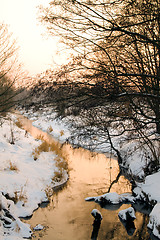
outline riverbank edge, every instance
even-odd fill
[[[23,127],[16,124],[17,118],[14,113],[10,113],[1,119],[1,141],[0,145],[1,153],[1,163],[0,167],[1,175],[0,207],[0,235],[3,239],[8,240],[20,240],[26,238],[30,239],[32,235],[32,231],[27,223],[23,223],[23,218],[32,216],[34,211],[38,209],[42,203],[49,201],[49,196],[45,190],[45,189],[51,182],[52,193],[58,188],[62,187],[67,183],[69,178],[68,173],[68,169],[66,172],[64,168],[62,179],[52,183],[52,176],[54,176],[54,171],[58,170],[54,162],[56,162],[56,154],[50,152],[42,154],[42,155],[38,161],[34,159],[33,153],[33,149],[38,147],[42,143],[41,139],[35,139],[24,130]],[[31,191],[27,192],[27,185],[29,185],[30,187],[31,175],[35,180],[37,175],[31,173],[37,170],[41,172],[45,163],[50,164],[45,167],[49,167],[48,172],[49,176],[47,179],[45,173],[44,180],[42,178],[42,183],[39,183],[39,178],[35,181],[40,187],[35,189],[35,192],[32,197],[32,193],[34,190],[34,183]],[[27,170],[30,165],[30,172],[27,176]],[[23,174],[22,168],[24,168],[24,178],[26,177],[25,181],[22,176]],[[30,205],[32,199],[35,201]],[[48,157],[48,161],[44,161],[47,159]],[[27,206],[25,210],[25,205]],[[26,199],[29,197],[29,200]]]

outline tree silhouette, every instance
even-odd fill
[[[76,52],[76,56],[53,77],[57,77],[56,88],[54,80],[53,97],[57,104],[57,108],[63,115],[74,114],[81,116],[83,120],[82,124],[75,123],[77,129],[81,130],[79,136],[91,136],[90,140],[94,138],[95,132],[91,126],[98,127],[100,134],[106,135],[106,130],[108,136],[113,137],[108,131],[111,125],[120,130],[118,135],[122,135],[127,132],[129,135],[130,139],[142,139],[141,145],[147,144],[158,164],[159,154],[155,148],[151,137],[155,132],[160,134],[160,71],[160,11],[159,1],[132,0],[122,1],[118,0],[114,1],[101,0],[95,1],[94,0],[74,1],[69,0],[59,1],[51,1],[48,8],[41,7],[41,21],[45,23],[50,34],[59,36],[64,44]],[[153,129],[152,133],[149,129]]]
[[[22,72],[20,69],[20,67],[17,62],[17,49],[15,40],[12,38],[12,34],[9,33],[7,25],[6,25],[2,23],[0,25],[0,114],[4,114],[16,104],[18,100],[18,95],[21,91],[19,87],[20,86],[16,86],[16,83],[18,79],[22,79],[24,77]]]

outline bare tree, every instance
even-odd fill
[[[2,23],[0,25],[0,114],[5,113],[10,109],[16,104],[18,100],[17,96],[21,91],[17,84],[17,80],[20,79],[24,78],[24,75],[20,69],[20,65],[18,64],[17,55],[17,49],[15,40],[12,38],[12,34],[9,33],[7,25],[6,25]]]
[[[63,42],[77,54],[69,64],[63,67],[60,73],[56,73],[59,82],[54,91],[54,96],[57,101],[59,110],[65,114],[78,114],[82,116],[83,120],[83,124],[81,123],[82,132],[80,132],[81,138],[82,135],[94,137],[94,130],[91,131],[91,126],[101,129],[100,133],[104,132],[104,136],[108,135],[108,142],[112,136],[108,131],[111,125],[119,129],[119,135],[123,135],[126,131],[131,139],[136,138],[140,138],[141,145],[147,144],[158,164],[159,161],[159,154],[154,147],[154,139],[150,140],[153,133],[160,133],[160,71],[160,11],[159,0],[151,0],[147,1],[143,0],[118,0],[114,1],[100,0],[96,1],[92,0],[86,0],[82,1],[74,0],[68,0],[60,1],[56,0],[51,2],[48,8],[41,7],[41,19],[46,25],[50,34],[60,36]],[[76,124],[76,126],[80,131],[80,125]],[[84,131],[84,126],[89,130]],[[60,76],[63,81],[59,80]]]

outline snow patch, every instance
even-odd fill
[[[118,213],[118,215],[123,221],[132,220],[136,219],[135,212],[133,208],[134,207],[129,207],[129,208],[122,210]]]
[[[132,203],[136,202],[134,200],[134,196],[133,198],[132,194],[128,193],[118,194],[115,192],[111,193],[108,193],[101,195],[97,197],[89,197],[84,200],[89,201],[94,201],[98,203],[101,203],[102,202],[106,204],[118,204],[126,202],[130,202]]]
[[[29,225],[22,222],[18,217],[24,217],[31,216],[34,210],[38,208],[40,203],[48,200],[48,191],[54,187],[67,181],[68,175],[64,169],[63,179],[59,182],[54,182],[53,180],[57,171],[59,171],[56,165],[56,161],[57,155],[53,152],[41,152],[35,162],[33,152],[42,142],[41,140],[35,140],[28,132],[27,136],[25,130],[21,129],[15,124],[16,118],[13,114],[8,116],[10,117],[2,120],[0,128],[0,168],[0,212],[1,210],[0,219],[0,236],[6,240],[10,239],[15,240],[31,237],[31,230]]]
[[[157,203],[154,207],[151,213],[150,214],[149,218],[149,222],[147,226],[153,231],[153,234],[159,238],[160,238],[160,203]]]

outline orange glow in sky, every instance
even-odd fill
[[[17,45],[20,46],[19,54],[20,56],[20,61],[23,63],[24,67],[29,73],[34,74],[40,73],[51,67],[55,63],[59,64],[64,62],[63,53],[61,56],[57,54],[58,44],[58,40],[54,37],[48,37],[46,33],[45,28],[41,26],[41,25],[37,19],[37,13],[38,11],[37,6],[41,4],[47,4],[51,1],[47,0],[0,0],[0,22],[3,22],[9,25],[9,30],[13,33],[13,37],[17,40]]]

